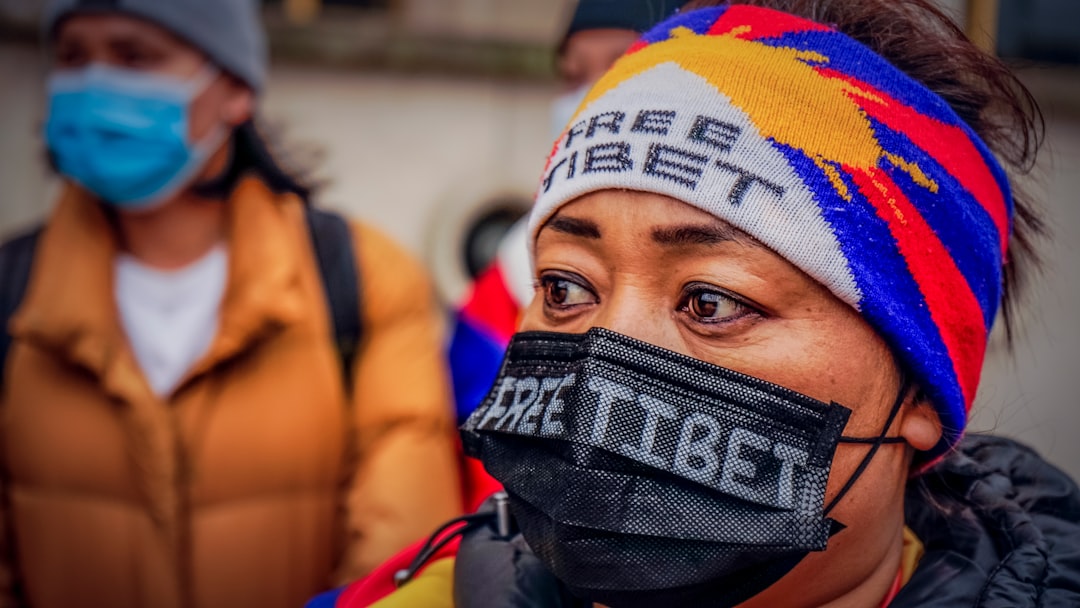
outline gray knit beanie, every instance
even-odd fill
[[[51,0],[44,14],[43,29],[47,40],[53,40],[59,22],[75,13],[121,13],[144,19],[163,27],[202,51],[220,68],[241,79],[257,92],[261,90],[265,82],[268,62],[266,39],[259,15],[259,2],[255,0]]]

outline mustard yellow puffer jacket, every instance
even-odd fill
[[[255,178],[242,181],[227,204],[229,275],[216,336],[208,352],[166,400],[154,395],[138,367],[120,325],[111,285],[117,237],[101,207],[76,187],[66,189],[39,242],[26,298],[10,325],[15,339],[7,360],[0,403],[0,462],[3,468],[3,533],[0,537],[0,605],[31,605],[37,608],[90,606],[180,608],[294,608],[319,591],[362,574],[460,509],[452,413],[442,354],[441,319],[422,269],[387,237],[362,224],[352,225],[362,288],[363,341],[354,372],[355,385],[348,401],[331,335],[329,315],[300,200],[274,194]]]

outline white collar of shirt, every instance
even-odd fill
[[[164,271],[147,266],[128,254],[120,254],[115,260],[115,294],[121,322],[136,359],[154,392],[160,397],[170,394],[192,367],[208,350],[218,329],[219,313],[225,290],[228,272],[228,254],[224,245],[218,245],[200,259],[180,269]]]

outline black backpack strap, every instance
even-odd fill
[[[329,308],[335,344],[337,348],[347,393],[352,393],[353,367],[359,346],[362,332],[360,313],[360,280],[351,231],[347,221],[339,214],[314,208],[309,205],[304,209]]]
[[[9,323],[23,299],[29,282],[34,252],[43,228],[39,226],[27,233],[17,237],[0,246],[0,385],[2,385],[7,356],[12,340],[9,328]]]

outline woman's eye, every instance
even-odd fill
[[[71,68],[83,66],[88,62],[87,53],[80,47],[72,45],[65,45],[59,47],[56,52],[54,58],[56,66],[62,68]]]
[[[156,56],[140,51],[129,51],[122,54],[119,59],[123,66],[129,68],[138,69],[152,67],[158,63]]]
[[[112,47],[113,57],[118,66],[133,69],[152,69],[161,65],[166,58],[166,54],[162,52],[151,44],[136,40],[120,42]]]
[[[695,289],[686,295],[680,310],[689,313],[698,320],[702,322],[721,322],[746,314],[748,307],[735,299],[721,292],[704,289]]]
[[[547,306],[557,308],[568,308],[579,305],[595,303],[597,298],[590,290],[574,281],[566,278],[549,276],[540,278],[540,286]]]

